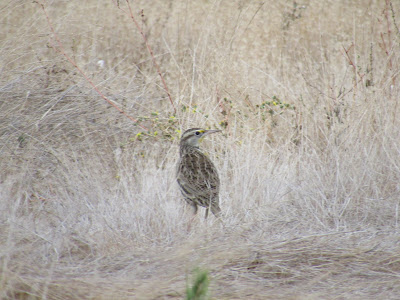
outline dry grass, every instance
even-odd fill
[[[400,299],[399,209],[400,189],[400,140],[399,77],[400,41],[398,3],[387,1],[305,1],[269,1],[142,1],[131,2],[135,15],[149,41],[177,108],[175,115],[141,36],[127,13],[127,3],[120,0],[120,10],[112,1],[49,1],[45,7],[66,52],[101,91],[140,123],[134,123],[104,101],[74,67],[59,53],[43,12],[38,4],[25,1],[12,1],[1,4],[0,49],[0,299],[181,299],[193,270],[198,267],[210,271],[210,299]],[[206,222],[199,216],[189,233],[186,225],[190,218],[180,197],[174,178],[179,132],[193,126],[220,128],[225,133],[210,138],[205,145],[220,171],[222,181],[221,204],[224,228],[211,216]]]

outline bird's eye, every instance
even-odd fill
[[[200,135],[200,131],[196,131],[195,133],[197,136]]]

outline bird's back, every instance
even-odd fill
[[[182,146],[180,150],[180,159],[178,165],[177,176],[177,180],[183,195],[188,202],[192,201],[197,205],[205,207],[214,206],[214,211],[219,211],[218,198],[219,197],[220,181],[216,167],[210,159],[196,147],[186,146]]]

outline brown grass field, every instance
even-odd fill
[[[400,2],[386,0],[206,1],[104,1],[43,1],[1,0],[0,10],[0,299],[185,299],[186,288],[194,284],[194,269],[208,271],[209,286],[203,299],[400,299]],[[222,129],[222,133],[211,136],[202,144],[218,167],[221,179],[222,225],[212,215],[205,221],[203,208],[190,225],[191,215],[180,195],[175,179],[179,139],[182,132],[191,127]],[[157,63],[171,97],[171,101],[153,60]],[[154,54],[147,50],[146,41]]]

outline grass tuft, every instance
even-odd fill
[[[186,288],[186,300],[204,300],[208,298],[209,277],[208,272],[209,271],[197,269],[193,271],[194,275],[194,276],[192,284]]]

